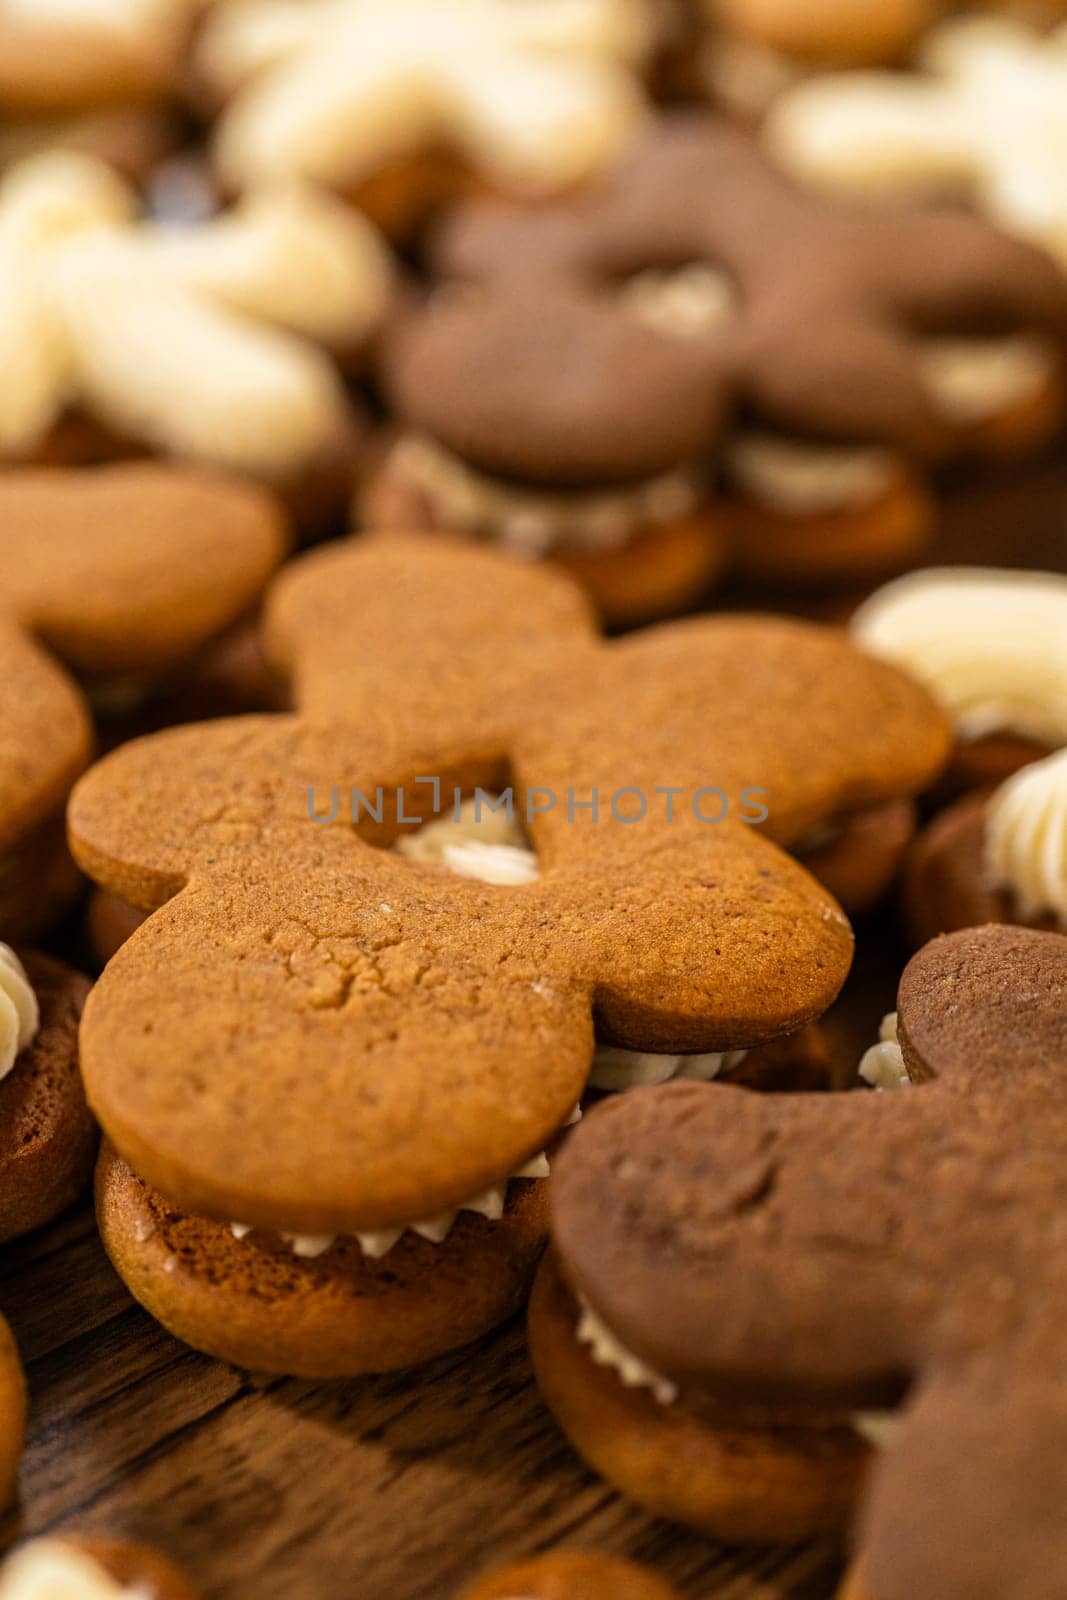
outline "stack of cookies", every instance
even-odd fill
[[[371,1600],[1064,1600],[1067,1485],[1067,26],[1061,5],[657,0],[0,0],[0,1312],[0,1600],[176,1600],[359,1593]]]

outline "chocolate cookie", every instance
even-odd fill
[[[369,493],[370,516],[411,527],[413,509],[428,510],[434,527],[509,544],[529,554],[622,555],[632,539],[708,519],[714,465],[739,511],[740,561],[788,576],[864,575],[915,554],[929,511],[915,472],[921,460],[959,442],[959,364],[988,340],[1042,329],[1055,341],[1067,333],[1067,288],[1051,260],[955,210],[871,208],[812,197],[768,164],[752,140],[718,120],[690,114],[662,122],[595,192],[531,213],[501,206],[468,208],[444,228],[434,259],[434,290],[421,308],[397,320],[384,351],[384,378],[403,432]],[[716,565],[721,559],[720,520],[708,532]],[[676,604],[692,597],[678,573]]]
[[[96,1131],[86,1105],[78,1068],[78,1025],[90,983],[60,963],[42,955],[27,956],[24,965],[9,947],[0,943],[0,1244],[42,1225],[74,1201],[88,1181],[96,1145]]]
[[[101,1173],[104,1238],[128,1281],[170,1325],[215,1350],[246,1322],[261,1341],[257,1365],[278,1362],[279,1315],[266,1313],[254,1286],[277,1282],[279,1233],[297,1244],[284,1269],[305,1296],[361,1242],[368,1277],[396,1290],[392,1253],[411,1231],[445,1240],[402,1286],[414,1302],[437,1270],[442,1327],[470,1338],[463,1284],[484,1269],[492,1228],[451,1226],[472,1205],[507,1221],[583,1092],[594,1051],[594,1018],[602,1042],[642,1052],[740,1051],[795,1032],[830,1005],[851,962],[852,934],[834,901],[785,851],[819,823],[911,792],[927,783],[945,754],[946,727],[922,690],[833,631],[762,617],[680,623],[608,646],[596,636],[579,592],[560,577],[491,555],[414,539],[335,546],[297,563],[276,590],[267,617],[273,657],[292,677],[297,715],[214,722],[136,742],[105,758],[79,786],[68,817],[77,860],[101,886],[152,915],[114,957],[91,998],[81,1038],[88,1097],[123,1162],[157,1194],[148,1204],[196,1218],[189,1252],[123,1222],[141,1202],[114,1163]],[[389,848],[478,788],[518,807],[535,853],[435,862]],[[304,1371],[335,1359],[296,1318],[290,1329]],[[197,1310],[203,1282],[230,1308],[209,1331]],[[358,1370],[362,1324],[350,1316],[345,1370]],[[515,1265],[497,1274],[498,1306],[514,1302]],[[364,1362],[382,1361],[368,1321]],[[284,1150],[272,1132],[284,1104]],[[412,1358],[401,1329],[393,1349]],[[445,1264],[470,1249],[470,1267]]]
[[[77,888],[63,840],[62,806],[73,779],[90,759],[93,733],[88,706],[59,661],[96,686],[133,677],[145,683],[178,668],[253,604],[287,543],[274,505],[258,491],[178,468],[133,464],[88,472],[24,471],[0,475],[0,659],[3,663],[4,713],[0,744],[0,931],[10,938],[32,938],[55,920]]]
[[[664,1428],[708,1426],[706,1408],[776,1405],[813,1417],[902,1406],[870,1479],[855,1539],[866,1600],[906,1600],[923,1593],[945,1600],[1058,1595],[1067,1556],[1062,1510],[1067,1416],[1063,1385],[1065,1276],[1056,1238],[1067,1196],[1067,1124],[1065,1118],[1067,943],[1060,935],[989,926],[935,940],[912,960],[901,979],[897,1036],[905,1074],[900,1092],[808,1097],[746,1095],[722,1086],[670,1085],[621,1097],[596,1110],[564,1151],[552,1184],[553,1238],[568,1290],[592,1319],[596,1353],[659,1397]],[[618,1382],[613,1407],[600,1407],[601,1436],[624,1414],[630,1397]],[[646,1485],[618,1471],[617,1478],[643,1498]],[[700,1521],[714,1527],[716,1507],[705,1505]],[[550,1385],[557,1374],[549,1353],[543,1358]]]

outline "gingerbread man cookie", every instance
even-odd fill
[[[914,572],[879,589],[852,615],[852,634],[862,647],[905,668],[929,688],[955,723],[956,748],[942,787],[953,793],[1002,781],[1022,766],[1067,744],[1067,578],[1060,574],[980,568],[931,568]]]
[[[368,518],[403,527],[428,525],[565,560],[618,615],[668,606],[692,595],[721,557],[721,519],[710,516],[712,460],[733,500],[740,559],[761,570],[822,576],[876,569],[912,551],[925,520],[912,469],[920,457],[962,441],[979,422],[1011,410],[1000,391],[978,393],[966,356],[990,360],[988,338],[1067,330],[1067,285],[1044,256],[955,211],[877,211],[810,197],[768,165],[748,137],[698,114],[664,122],[595,193],[532,214],[501,207],[471,208],[445,228],[435,260],[436,290],[419,310],[397,322],[384,352],[385,379],[403,433],[368,495]],[[1054,347],[1042,342],[1039,388],[1057,367]]]
[[[544,1158],[583,1093],[594,1054],[594,1019],[602,1043],[658,1054],[740,1051],[794,1032],[829,1006],[851,962],[852,934],[834,901],[785,851],[821,823],[893,802],[925,786],[945,755],[947,729],[923,690],[831,631],[767,618],[716,619],[653,631],[608,647],[596,635],[578,591],[566,579],[493,555],[415,539],[334,547],[299,563],[279,586],[268,616],[273,655],[292,676],[297,715],[206,724],[131,744],[104,759],[79,785],[68,815],[77,860],[100,885],[152,914],[115,955],[90,1000],[81,1038],[87,1094],[112,1143],[98,1174],[98,1209],[107,1249],[136,1296],[187,1341],[250,1366],[318,1375],[402,1366],[470,1340],[520,1304],[544,1237]],[[444,860],[387,847],[479,787],[517,806],[537,856],[534,873],[506,843],[504,858]]]
[[[652,36],[646,0],[543,0],[535,7],[517,7],[504,0],[263,0],[232,0],[216,7],[201,36],[197,62],[210,91],[225,103],[214,144],[222,181],[236,190],[280,174],[311,179],[348,194],[392,231],[403,231],[429,209],[476,183],[524,196],[556,192],[591,178],[616,158],[641,125],[644,110],[636,73]]]
[[[4,715],[0,722],[0,931],[10,938],[31,938],[51,922],[75,888],[64,849],[62,810],[70,784],[91,757],[92,729],[89,708],[61,662],[85,679],[144,678],[174,670],[252,607],[285,548],[285,532],[272,502],[257,490],[164,465],[134,464],[80,472],[22,471],[0,475],[0,661]]]
[[[44,1224],[76,1199],[88,1181],[96,1145],[96,1131],[86,1105],[78,1068],[77,1028],[90,983],[64,965],[43,955],[27,955],[24,964],[10,947],[0,942],[0,1244]]]
[[[594,1112],[564,1152],[552,1183],[553,1233],[560,1274],[535,1302],[534,1345],[542,1382],[566,1429],[600,1469],[655,1509],[713,1528],[736,1526],[735,1505],[773,1456],[773,1435],[759,1433],[759,1408],[786,1416],[833,1452],[832,1427],[852,1414],[873,1438],[874,1413],[903,1401],[871,1472],[856,1541],[864,1600],[1057,1597],[1067,1561],[1064,1306],[1067,1286],[1059,1240],[1067,1191],[1067,1124],[1065,1118],[1067,943],[1060,935],[988,926],[935,940],[914,958],[902,977],[896,1033],[901,1090],[816,1097],[746,1095],[724,1086],[670,1085],[618,1098]],[[782,1505],[826,1516],[859,1487],[855,1464],[833,1504],[815,1451]],[[722,1449],[723,1420],[750,1407],[748,1452]],[[770,1537],[791,1537],[772,1500],[748,1506]],[[688,1464],[653,1477],[649,1467],[685,1438]],[[608,1387],[594,1413],[578,1380],[586,1369]],[[645,1386],[643,1435],[635,1429],[626,1383]]]
[[[13,1496],[24,1439],[26,1412],[26,1393],[24,1377],[15,1342],[7,1322],[0,1315],[0,1510],[6,1508]]]
[[[367,340],[387,308],[392,283],[388,254],[370,225],[327,196],[293,186],[273,186],[225,215],[196,225],[164,227],[138,218],[134,194],[111,169],[91,158],[67,152],[33,158],[9,171],[0,185],[0,459],[69,458],[73,450],[128,454],[135,447],[248,476],[285,492],[300,505],[332,483],[334,504],[347,494],[361,430],[329,351],[354,352]],[[74,410],[96,425],[96,436],[73,444],[62,426]]]
[[[773,112],[766,132],[774,155],[803,176],[851,192],[884,194],[961,187],[999,224],[1043,246],[1067,268],[1067,184],[1063,179],[1067,114],[1067,27],[1047,36],[1012,20],[987,18],[950,22],[930,36],[919,58],[917,75],[861,74],[816,79],[783,98]]]
[[[199,1594],[187,1576],[166,1557],[144,1545],[127,1540],[64,1533],[38,1538],[20,1546],[0,1567],[0,1600],[43,1600],[54,1595],[66,1600],[199,1600]]]
[[[649,1569],[627,1562],[596,1554],[558,1552],[488,1574],[464,1591],[459,1600],[677,1600],[676,1590]]]

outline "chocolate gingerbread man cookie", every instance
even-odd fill
[[[78,472],[28,471],[0,475],[0,659],[4,715],[0,732],[0,933],[10,939],[31,938],[46,928],[67,903],[76,885],[64,847],[62,810],[70,784],[91,757],[93,733],[89,707],[65,668],[97,684],[165,674],[180,666],[253,606],[286,545],[285,532],[273,503],[258,491],[185,470],[145,464]]]
[[[468,1341],[519,1305],[544,1238],[544,1159],[581,1097],[594,1055],[594,1022],[602,1043],[659,1055],[738,1052],[793,1033],[827,1009],[851,962],[852,935],[836,903],[786,851],[822,822],[895,802],[925,786],[945,755],[946,727],[924,692],[896,670],[862,656],[841,633],[768,618],[714,619],[655,630],[611,646],[598,639],[578,590],[563,578],[501,557],[412,538],[329,548],[289,569],[268,612],[272,653],[293,679],[297,715],[206,723],[128,745],[103,760],[79,785],[68,816],[76,859],[99,884],[152,915],[116,954],[89,1001],[81,1041],[88,1097],[111,1142],[98,1171],[98,1206],[105,1243],[132,1291],[169,1327],[198,1346],[251,1366],[316,1375],[402,1366]],[[521,817],[533,852],[461,848],[393,849],[478,789]]]
[[[674,1588],[645,1567],[596,1554],[558,1552],[488,1574],[464,1591],[459,1600],[678,1600]]]
[[[913,959],[901,979],[896,1037],[903,1069],[898,1091],[810,1097],[747,1095],[723,1086],[670,1085],[617,1098],[592,1114],[565,1150],[551,1184],[556,1267],[535,1304],[534,1345],[542,1382],[566,1429],[600,1469],[656,1509],[716,1529],[760,1458],[756,1420],[747,1457],[720,1448],[725,1418],[763,1407],[824,1434],[850,1414],[900,1406],[868,1481],[856,1535],[859,1592],[867,1600],[1057,1597],[1067,1568],[1067,1398],[1063,1383],[1067,1283],[1060,1240],[1067,1186],[1067,941],[1058,935],[994,925],[936,939]],[[706,1442],[706,1453],[657,1478],[648,1471],[670,1437]],[[579,1380],[585,1370],[610,1383],[594,1413]],[[636,1430],[626,1383],[647,1386],[643,1433]],[[820,1465],[813,1457],[807,1494],[818,1484]],[[768,1518],[767,1536],[791,1536]],[[583,1322],[591,1359],[577,1342]],[[793,1504],[806,1492],[799,1472]]]
[[[732,498],[739,559],[766,572],[823,577],[876,571],[914,553],[927,511],[913,471],[922,458],[962,443],[975,415],[958,365],[1004,335],[1044,332],[1052,363],[1067,328],[1067,286],[1050,259],[955,210],[881,209],[814,198],[775,170],[744,135],[714,119],[691,114],[661,123],[594,193],[532,213],[501,207],[469,208],[445,228],[434,260],[436,289],[420,309],[397,322],[384,354],[385,379],[402,432],[367,494],[368,518],[407,528],[426,525],[564,559],[618,619],[691,599],[722,559],[722,520],[710,509],[721,476]]]
[[[199,1593],[186,1575],[167,1558],[147,1546],[129,1540],[63,1533],[35,1539],[19,1547],[0,1568],[0,1600],[34,1600],[43,1595],[63,1596],[63,1600],[199,1600]]]
[[[42,955],[27,955],[24,963],[8,945],[0,943],[0,1244],[42,1225],[74,1201],[88,1181],[96,1146],[96,1130],[88,1111],[78,1069],[78,1028],[89,982],[57,961]]]

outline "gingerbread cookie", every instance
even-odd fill
[[[78,1025],[90,983],[63,964],[41,955],[26,956],[24,965],[8,945],[0,944],[0,1245],[49,1221],[74,1201],[88,1182],[96,1144],[96,1131],[86,1105],[78,1068]]]
[[[358,457],[362,425],[329,352],[358,353],[386,311],[391,291],[390,259],[371,225],[328,197],[293,185],[274,185],[218,218],[180,228],[138,218],[135,196],[111,169],[89,157],[67,152],[27,160],[0,181],[0,344],[9,354],[0,373],[0,457],[12,461],[103,457],[149,451],[252,478],[279,490],[312,523],[344,504]]]
[[[602,1555],[560,1552],[528,1561],[487,1575],[463,1592],[459,1600],[677,1600],[676,1590],[649,1569]]]
[[[956,802],[931,822],[912,848],[905,877],[904,898],[909,934],[917,945],[939,933],[998,921],[1067,932],[1067,751],[1060,751],[1043,761],[1026,766],[992,793],[980,792]]]
[[[20,1546],[0,1567],[0,1600],[40,1600],[46,1596],[61,1596],[63,1600],[199,1600],[198,1593],[187,1576],[168,1559],[147,1546],[127,1540],[64,1533],[38,1538]]]
[[[92,726],[87,702],[59,662],[95,684],[135,676],[144,681],[172,671],[252,606],[285,548],[284,530],[272,502],[252,488],[164,465],[134,464],[81,472],[25,471],[0,474],[0,659],[3,663],[4,713],[0,744],[0,930],[10,938],[30,938],[44,929],[65,906],[77,886],[64,846],[62,810],[71,782],[91,757]]]
[[[961,188],[998,224],[1044,247],[1067,266],[1067,200],[1062,179],[1063,106],[1067,98],[1067,27],[1046,35],[1008,18],[955,20],[934,32],[924,44],[915,74],[857,74],[815,79],[780,100],[766,130],[774,155],[803,176],[839,190],[880,195]]]
[[[537,1369],[563,1425],[598,1468],[654,1509],[714,1530],[738,1526],[738,1506],[773,1539],[833,1520],[860,1484],[828,1430],[849,1420],[883,1445],[871,1470],[856,1542],[866,1600],[1058,1595],[1067,1556],[1062,1514],[1067,1413],[1063,1384],[1065,1277],[1056,1239],[1066,1197],[1067,1125],[1065,1118],[1067,940],[1028,930],[989,926],[936,940],[913,959],[901,980],[896,1038],[901,1090],[816,1097],[746,1095],[722,1086],[668,1085],[618,1098],[592,1113],[563,1154],[552,1183],[553,1235],[560,1270],[539,1288],[532,1328]],[[729,1417],[763,1406],[824,1448],[782,1493],[765,1489],[781,1447],[751,1419],[747,1450],[726,1449]],[[600,1379],[596,1400],[579,1383],[579,1360]],[[891,1428],[877,1417],[906,1394]]]
[[[978,568],[930,568],[913,573],[879,589],[852,617],[852,634],[863,648],[904,667],[929,688],[955,723],[957,748],[943,783],[944,792],[953,793],[1001,781],[1016,770],[1067,743],[1067,577],[1058,574]]]
[[[810,197],[768,165],[750,139],[716,120],[693,114],[663,122],[595,193],[530,214],[503,207],[469,208],[444,230],[434,264],[436,289],[421,308],[397,321],[384,351],[385,380],[403,431],[367,495],[367,521],[403,527],[428,525],[572,563],[597,593],[602,562],[613,579],[635,555],[631,589],[608,597],[620,615],[690,599],[722,559],[721,517],[712,513],[708,460],[716,464],[734,508],[739,560],[762,572],[823,577],[876,570],[913,552],[928,519],[913,469],[919,458],[960,440],[959,352],[985,357],[988,336],[1067,331],[1067,285],[1045,257],[954,211],[877,210]],[[644,589],[662,566],[667,582]]]
[[[236,190],[280,175],[314,180],[348,195],[392,232],[403,232],[432,209],[479,185],[517,196],[542,196],[585,182],[614,160],[640,127],[645,113],[636,73],[651,42],[651,9],[644,0],[543,0],[535,7],[516,7],[505,0],[394,0],[386,9],[374,0],[231,0],[215,7],[201,36],[197,60],[210,94],[224,105],[214,142],[218,169],[225,184]]]
[[[15,1342],[7,1322],[0,1315],[0,1509],[6,1508],[13,1497],[25,1433],[26,1403],[25,1381]]]
[[[273,656],[292,676],[297,715],[206,724],[124,746],[80,783],[68,815],[77,860],[101,886],[152,915],[117,952],[92,995],[81,1035],[87,1094],[114,1148],[99,1168],[99,1214],[107,1249],[136,1295],[181,1337],[248,1365],[319,1375],[404,1365],[471,1339],[520,1303],[544,1237],[543,1155],[572,1115],[591,1071],[595,1023],[602,1043],[655,1054],[741,1051],[798,1031],[834,999],[851,962],[851,931],[831,897],[783,850],[821,823],[921,789],[943,760],[947,729],[925,693],[895,670],[865,658],[833,631],[765,618],[717,619],[649,632],[609,647],[597,638],[579,592],[563,578],[496,556],[413,538],[330,548],[297,564],[278,587],[268,617]],[[434,860],[387,847],[480,788],[516,808],[537,854],[534,871],[504,842],[505,857]],[[281,1104],[287,1133],[281,1151],[275,1134]]]

